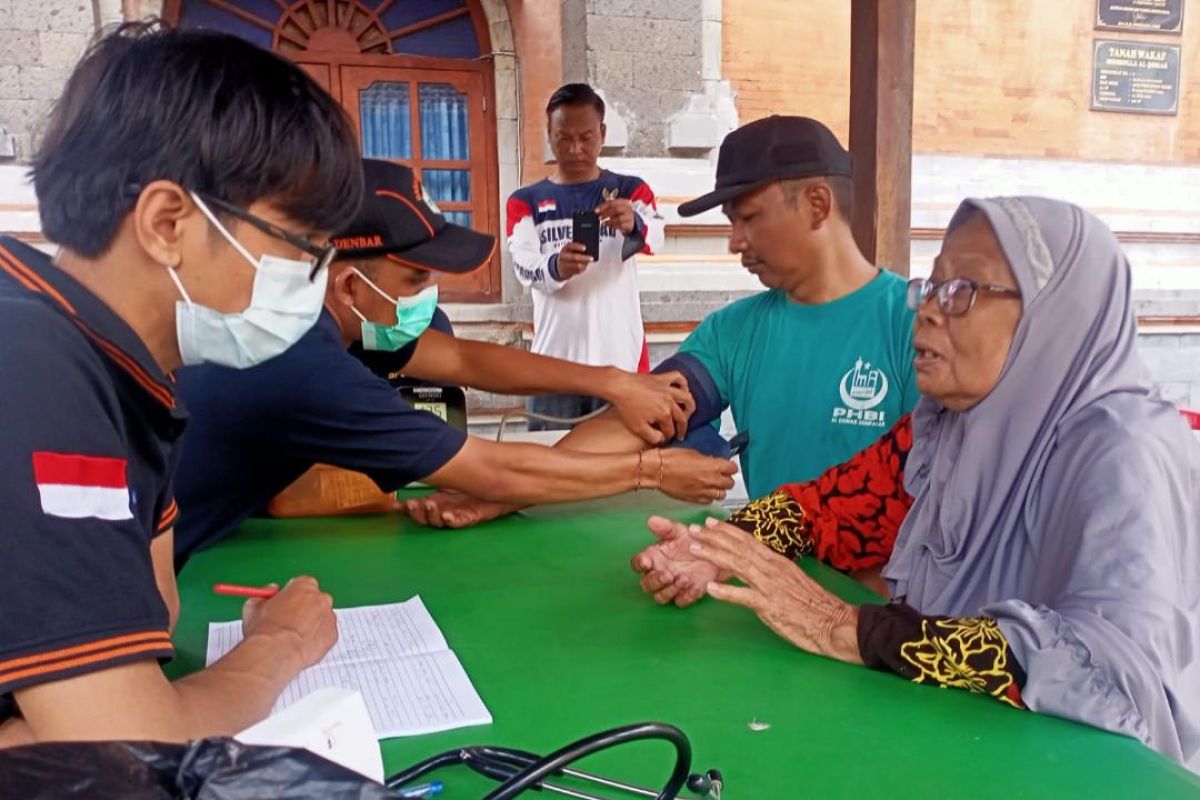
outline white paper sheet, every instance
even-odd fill
[[[384,782],[384,766],[376,734],[362,694],[358,691],[342,689],[321,689],[312,693],[280,712],[237,734],[236,739],[245,744],[299,747],[353,770],[379,783]]]
[[[459,661],[418,596],[404,603],[336,610],[340,640],[321,662],[301,672],[285,689],[273,710],[275,714],[318,688],[347,688],[362,692],[379,739],[412,735],[492,723],[492,718]],[[210,623],[207,658],[209,666],[227,653],[242,639],[241,622]]]

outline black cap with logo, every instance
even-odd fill
[[[679,214],[684,217],[694,216],[775,181],[821,176],[852,176],[851,157],[825,125],[811,118],[776,115],[747,124],[726,136],[720,148],[716,173],[716,186],[714,191],[679,206]]]
[[[459,274],[471,272],[485,265],[490,259],[496,246],[495,237],[447,222],[441,212],[427,197],[419,180],[411,168],[393,162],[364,158],[365,192],[362,207],[351,224],[330,239],[338,251],[337,259],[364,258],[385,255],[398,263],[416,268]]]

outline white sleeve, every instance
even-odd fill
[[[643,183],[634,191],[631,201],[632,208],[644,224],[644,246],[641,252],[648,254],[654,254],[662,251],[665,241],[665,221],[657,209],[657,204],[653,192],[647,184]]]
[[[513,259],[514,269],[519,282],[524,286],[547,293],[552,293],[563,287],[566,282],[557,280],[551,273],[557,259],[557,253],[543,254],[531,211],[527,205],[521,201],[513,198],[508,203],[508,225],[509,229],[508,246]]]

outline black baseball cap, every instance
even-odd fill
[[[679,206],[678,211],[682,217],[694,216],[775,181],[821,176],[852,176],[852,158],[828,128],[820,122],[806,117],[774,115],[748,124],[727,135],[720,147],[714,191]]]
[[[365,181],[364,200],[358,213],[349,226],[332,237],[331,244],[338,249],[337,259],[364,258],[384,255],[405,266],[457,274],[469,273],[485,265],[490,259],[496,247],[496,238],[446,221],[444,216],[428,199],[418,178],[411,168],[390,161],[362,159]]]

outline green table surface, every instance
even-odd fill
[[[720,768],[727,781],[726,798],[1116,798],[1200,797],[1200,778],[1132,740],[1053,718],[1010,709],[987,697],[917,685],[892,676],[802,653],[775,635],[746,610],[707,600],[688,610],[657,606],[641,592],[627,562],[648,541],[643,512],[617,503],[604,510],[571,508],[497,521],[466,532],[422,530],[396,516],[249,522],[229,541],[192,559],[179,579],[184,610],[175,638],[179,657],[168,668],[175,677],[203,667],[208,622],[238,618],[241,601],[211,594],[215,581],[260,584],[304,573],[316,575],[340,607],[403,601],[419,593],[494,716],[493,725],[382,742],[389,772],[444,750],[468,744],[493,744],[547,752],[576,738],[615,725],[652,720],[678,724],[692,740],[695,769]],[[664,743],[646,741],[583,762],[605,774],[659,787],[669,770],[671,749]],[[445,800],[477,800],[493,785],[461,767],[437,775],[446,782]],[[853,602],[873,599],[863,588],[820,564],[805,565],[823,584]],[[676,518],[699,522],[702,511],[676,509]],[[752,731],[752,720],[770,727]]]

